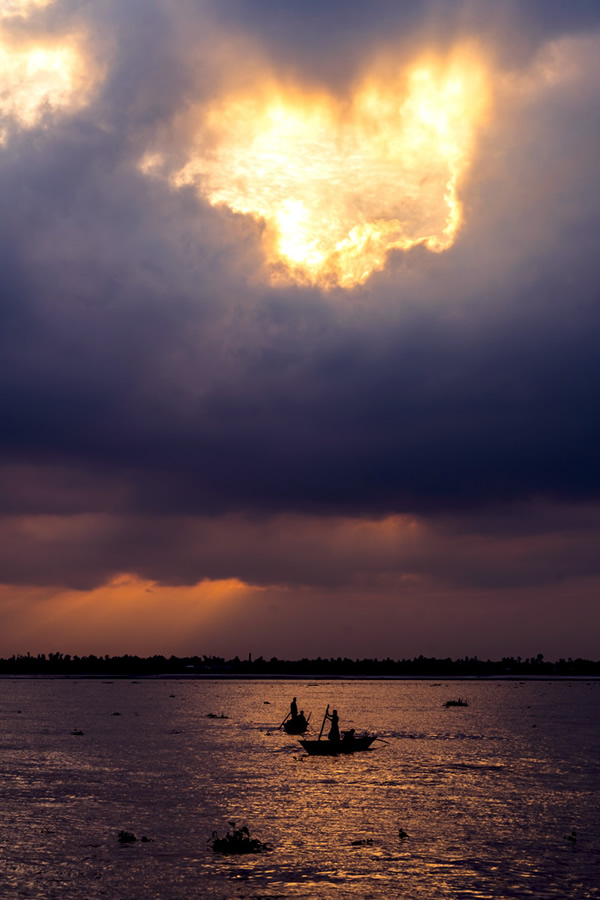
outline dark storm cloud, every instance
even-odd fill
[[[141,174],[138,161],[187,104],[210,95],[222,82],[212,37],[230,28],[264,43],[277,64],[286,59],[301,72],[314,63],[318,76],[342,82],[383,35],[405,47],[428,30],[440,40],[479,29],[490,45],[516,33],[528,66],[543,41],[599,27],[597,3],[508,3],[501,18],[495,4],[313,4],[240,2],[224,8],[133,0],[126,3],[61,3],[36,20],[54,28],[88,23],[91,46],[106,73],[88,107],[28,131],[13,125],[0,154],[0,333],[1,509],[12,516],[112,513],[129,517],[56,528],[56,542],[5,519],[3,572],[6,579],[97,584],[117,570],[135,570],[169,582],[236,576],[261,584],[279,580],[336,584],[372,567],[425,571],[459,584],[500,579],[508,557],[487,546],[478,567],[470,550],[454,560],[452,543],[406,555],[371,547],[371,558],[352,568],[359,545],[349,542],[329,566],[331,547],[322,536],[322,555],[297,525],[289,526],[289,546],[260,530],[252,541],[252,519],[283,513],[367,517],[399,512],[438,517],[494,510],[498,504],[544,496],[555,502],[598,499],[600,371],[597,255],[600,80],[591,51],[586,70],[594,76],[526,96],[506,94],[499,121],[490,126],[466,192],[467,223],[456,246],[445,254],[395,253],[386,270],[352,293],[266,286],[256,223],[204,205],[190,189],[172,191],[165,182]],[[521,584],[555,577],[534,547],[535,564],[505,573]],[[245,528],[205,521],[194,525],[178,515],[247,514]],[[568,545],[560,569],[592,571],[591,555]],[[260,554],[261,543],[278,551]]]
[[[383,49],[393,49],[396,58],[411,57],[423,46],[445,50],[458,40],[476,38],[505,61],[522,62],[536,52],[540,44],[551,39],[600,27],[600,10],[595,0],[580,0],[567,4],[557,0],[530,0],[526,3],[513,0],[497,3],[474,0],[410,0],[400,3],[395,0],[378,0],[367,4],[357,0],[323,3],[316,0],[281,3],[276,0],[240,0],[225,5],[214,1],[208,4],[216,19],[235,31],[251,35],[264,46],[272,59],[285,69],[297,69],[305,76],[324,80],[340,86],[371,58]]]
[[[0,570],[5,581],[17,585],[62,585],[85,591],[109,581],[117,572],[134,572],[139,578],[171,586],[193,585],[207,578],[216,582],[232,579],[263,588],[285,586],[299,590],[353,590],[398,597],[426,589],[469,591],[539,588],[600,576],[600,562],[597,551],[600,528],[600,506],[590,506],[585,509],[538,504],[528,510],[519,505],[506,506],[487,515],[437,517],[428,521],[399,517],[378,521],[367,521],[306,516],[240,517],[123,516],[119,515],[28,516],[0,519]]]
[[[254,227],[242,219],[204,208],[187,192],[176,194],[136,172],[119,135],[80,120],[47,135],[25,136],[7,148],[0,178],[11,217],[2,221],[3,283],[3,446],[6,457],[113,469],[116,482],[126,479],[136,509],[197,511],[298,509],[353,514],[442,509],[540,495],[575,498],[598,495],[598,316],[595,243],[594,171],[565,169],[571,154],[587,144],[591,169],[593,129],[557,145],[556,116],[566,111],[553,107],[551,128],[537,125],[539,147],[553,146],[549,159],[534,155],[531,145],[508,149],[516,183],[487,183],[489,208],[477,207],[456,250],[428,259],[424,251],[396,259],[394,279],[376,275],[363,291],[327,299],[304,289],[267,290],[245,286],[242,268],[259,266]],[[563,172],[559,199],[546,188],[557,167]],[[524,241],[508,260],[500,243]]]

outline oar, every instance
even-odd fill
[[[329,708],[329,704],[328,703],[321,728],[318,739],[319,741],[321,740],[321,736],[324,728],[328,713]]]
[[[282,728],[285,723],[290,716],[291,715],[291,711],[289,712],[288,712],[286,716],[282,722],[279,727],[279,729]]]
[[[376,737],[375,740],[388,744],[389,744],[389,741],[387,741],[378,737]]]

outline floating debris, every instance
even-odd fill
[[[111,714],[114,716],[120,716],[121,714],[120,712],[116,711]]]
[[[270,845],[250,836],[249,830],[247,826],[236,829],[234,821],[228,823],[233,830],[228,832],[224,837],[219,837],[216,831],[213,831],[211,838],[208,841],[214,852],[226,855],[230,855],[253,854],[263,852],[268,852],[273,849]]]
[[[577,833],[576,829],[572,829],[571,833],[570,834],[566,836],[566,839],[574,844],[577,840]]]
[[[71,734],[75,736],[83,736],[84,734],[85,733],[81,730],[79,729],[75,729],[73,730],[72,730]]]
[[[366,838],[362,839],[355,840],[351,842],[351,846],[369,846],[373,845],[373,838]]]
[[[118,835],[117,839],[119,843],[123,845],[127,844],[131,844],[137,842],[138,840],[137,836],[132,832],[121,830]],[[148,838],[148,837],[144,835],[139,839],[140,843],[144,843],[153,842],[153,839]]]
[[[459,698],[453,700],[453,699],[446,701],[444,705],[446,708],[453,707],[468,707],[468,702],[464,699],[459,697]]]
[[[123,830],[121,830],[118,835],[118,842],[121,844],[128,844],[133,843],[137,841],[137,837],[134,833]]]
[[[223,713],[219,715],[218,715],[214,713],[208,713],[205,717],[212,719],[229,719],[229,716],[228,716]]]

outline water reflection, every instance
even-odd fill
[[[598,898],[600,881],[598,795],[600,787],[600,684],[468,683],[469,708],[444,708],[444,702],[456,692],[452,685],[398,682],[155,682],[0,682],[0,687],[0,775],[5,805],[0,827],[0,856],[9,878],[2,897],[121,898],[253,897],[388,898],[505,897]],[[312,709],[316,732],[327,704],[335,702],[343,727],[369,728],[389,742],[368,753],[324,758],[305,757],[296,737],[277,729],[295,692],[304,709]],[[249,825],[252,835],[275,846],[273,853],[228,860],[210,852],[206,842],[214,829],[224,833],[230,820]],[[116,834],[123,829],[153,838],[149,844],[119,847]],[[229,718],[206,718],[210,711]],[[84,736],[70,734],[76,725]]]

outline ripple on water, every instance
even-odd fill
[[[4,872],[2,899],[98,900],[107,898],[183,900],[201,895],[207,900],[270,897],[362,900],[401,897],[428,900],[528,897],[555,900],[600,900],[598,793],[600,789],[600,692],[587,685],[469,683],[469,708],[449,712],[440,706],[440,692],[420,682],[181,682],[151,681],[129,682],[0,682],[0,777],[4,805],[0,825],[0,863]],[[320,710],[336,699],[344,727],[374,730],[388,742],[369,753],[322,759],[305,757],[296,739],[276,730],[295,693],[307,709]],[[221,858],[206,846],[213,829],[224,834],[230,821],[248,825],[252,835],[275,846],[272,853],[233,859]],[[116,838],[121,829],[152,840],[121,847]],[[205,718],[210,710],[230,716],[225,721]],[[83,738],[70,735],[74,726],[85,732]]]

